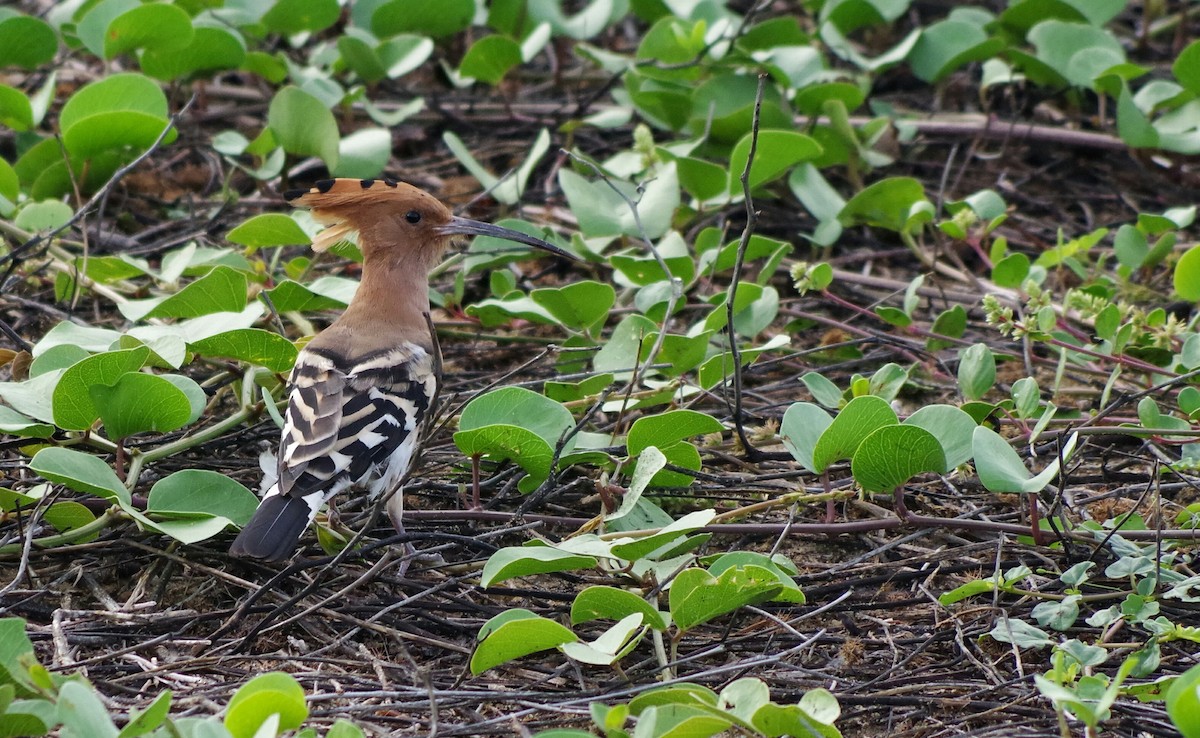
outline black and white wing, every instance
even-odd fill
[[[288,557],[324,502],[353,484],[365,484],[373,495],[383,491],[399,481],[409,467],[421,424],[437,392],[436,359],[429,350],[412,342],[347,360],[334,353],[311,346],[302,351],[292,372],[289,402],[279,453],[277,483],[267,491],[259,508],[231,546],[231,554],[277,561]]]

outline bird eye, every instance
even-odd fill
[[[421,213],[415,210],[412,210],[406,213],[405,218],[410,224],[415,224],[421,221]]]

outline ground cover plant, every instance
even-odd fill
[[[1084,0],[1001,0],[961,5],[913,0],[641,0],[445,2],[26,0],[0,9],[0,710],[1,735],[388,735],[703,736],[1200,735],[1197,419],[1200,415],[1200,247],[1194,241],[1200,125],[1200,52],[1193,4]],[[555,264],[509,242],[475,238],[436,268],[430,290],[446,371],[442,405],[405,492],[408,533],[397,537],[368,500],[349,500],[319,522],[297,561],[284,569],[229,558],[227,542],[253,511],[266,453],[277,440],[285,378],[299,347],[353,297],[361,257],[351,237],[318,254],[308,247],[321,225],[286,207],[279,192],[329,177],[403,177],[467,213],[551,240],[583,261]],[[406,542],[435,554],[397,569]]]

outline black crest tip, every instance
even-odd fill
[[[335,184],[335,180],[331,179],[323,179],[317,181],[314,183],[316,188],[320,193],[324,194],[330,191]]]

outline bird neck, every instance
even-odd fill
[[[430,308],[428,293],[428,266],[417,259],[368,258],[364,262],[360,285],[353,300],[338,322],[352,327],[357,331],[368,331],[380,337],[391,337],[402,335],[423,345],[430,342],[427,318]]]

